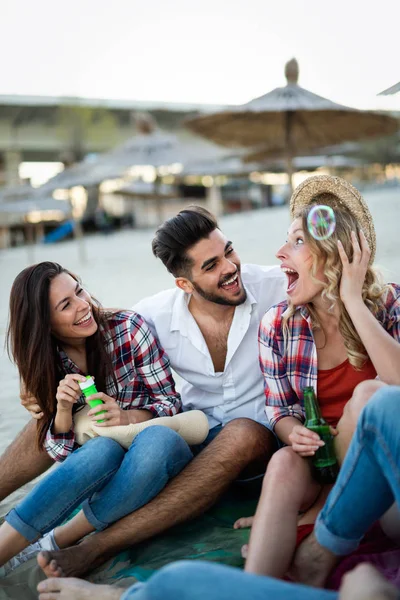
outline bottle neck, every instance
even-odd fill
[[[311,388],[305,388],[304,393],[304,405],[306,416],[306,421],[321,421],[322,418],[320,410],[315,394],[314,390],[311,386]]]

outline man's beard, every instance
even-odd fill
[[[206,300],[220,305],[233,306],[237,306],[243,304],[247,298],[247,294],[245,289],[243,287],[241,294],[236,298],[229,299],[224,297],[222,297],[215,293],[211,293],[204,290],[193,281],[191,281],[194,288],[199,295]]]

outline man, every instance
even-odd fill
[[[274,436],[267,428],[264,410],[263,380],[258,364],[258,327],[263,314],[270,306],[284,299],[286,280],[278,268],[268,268],[249,265],[242,268],[232,244],[221,232],[214,217],[207,211],[198,207],[189,207],[159,227],[153,242],[153,252],[174,276],[177,289],[163,292],[141,302],[134,307],[148,322],[168,354],[172,367],[186,382],[182,392],[184,409],[196,408],[204,410],[208,417],[211,429],[206,446],[182,473],[152,502],[103,531],[91,536],[72,548],[41,554],[41,563],[47,575],[72,575],[85,573],[120,551],[200,514],[212,506],[235,479],[263,472],[275,446]],[[20,450],[32,452],[34,445],[30,427],[5,455],[0,471],[6,471],[9,491],[12,469],[22,462]],[[31,464],[15,479],[27,481],[42,471],[45,460],[41,457],[38,461],[40,469]],[[254,469],[242,473],[249,465]]]
[[[339,593],[314,587],[324,585],[326,579],[341,555],[345,555],[356,549],[362,537],[375,520],[381,517],[393,502],[399,507],[400,495],[399,461],[400,457],[399,417],[400,387],[386,386],[380,388],[362,411],[356,430],[338,478],[316,523],[315,531],[300,547],[295,558],[295,569],[292,574],[307,586],[251,574],[229,567],[196,561],[184,561],[167,566],[152,576],[147,583],[140,583],[125,591],[111,586],[98,586],[76,579],[49,579],[39,584],[39,600],[81,600],[92,597],[102,600],[171,600],[177,598],[181,600],[242,600],[259,600],[271,598],[275,600],[395,600],[400,597],[399,589],[384,579],[371,565],[359,565],[342,580]],[[400,567],[395,582],[400,586]]]

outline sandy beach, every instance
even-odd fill
[[[85,263],[81,263],[76,242],[70,241],[56,245],[36,246],[30,249],[22,247],[0,251],[1,288],[0,293],[0,378],[1,382],[0,399],[0,454],[6,448],[29,419],[29,415],[19,404],[19,383],[16,369],[10,362],[4,349],[4,341],[7,322],[9,294],[13,279],[28,264],[45,260],[57,261],[81,276],[84,284],[91,293],[98,297],[104,306],[129,308],[139,299],[173,285],[173,278],[166,271],[162,264],[153,257],[151,250],[152,231],[125,230],[105,236],[100,234],[85,238],[84,243],[87,259]],[[221,227],[235,246],[243,262],[251,262],[265,264],[276,264],[274,254],[285,239],[289,218],[287,206],[227,216],[221,219]],[[390,190],[372,191],[364,194],[373,215],[377,232],[377,251],[376,264],[383,268],[385,281],[400,281],[400,188]],[[0,504],[0,515],[4,515],[19,498],[33,485],[29,484]]]

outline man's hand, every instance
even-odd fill
[[[399,593],[398,589],[386,580],[375,567],[367,563],[362,563],[345,575],[342,581],[339,592],[339,600],[395,600],[399,598]]]
[[[42,412],[40,407],[36,400],[36,398],[28,393],[23,391],[21,391],[20,395],[21,405],[30,413],[32,418],[38,420],[42,418],[44,413]]]

